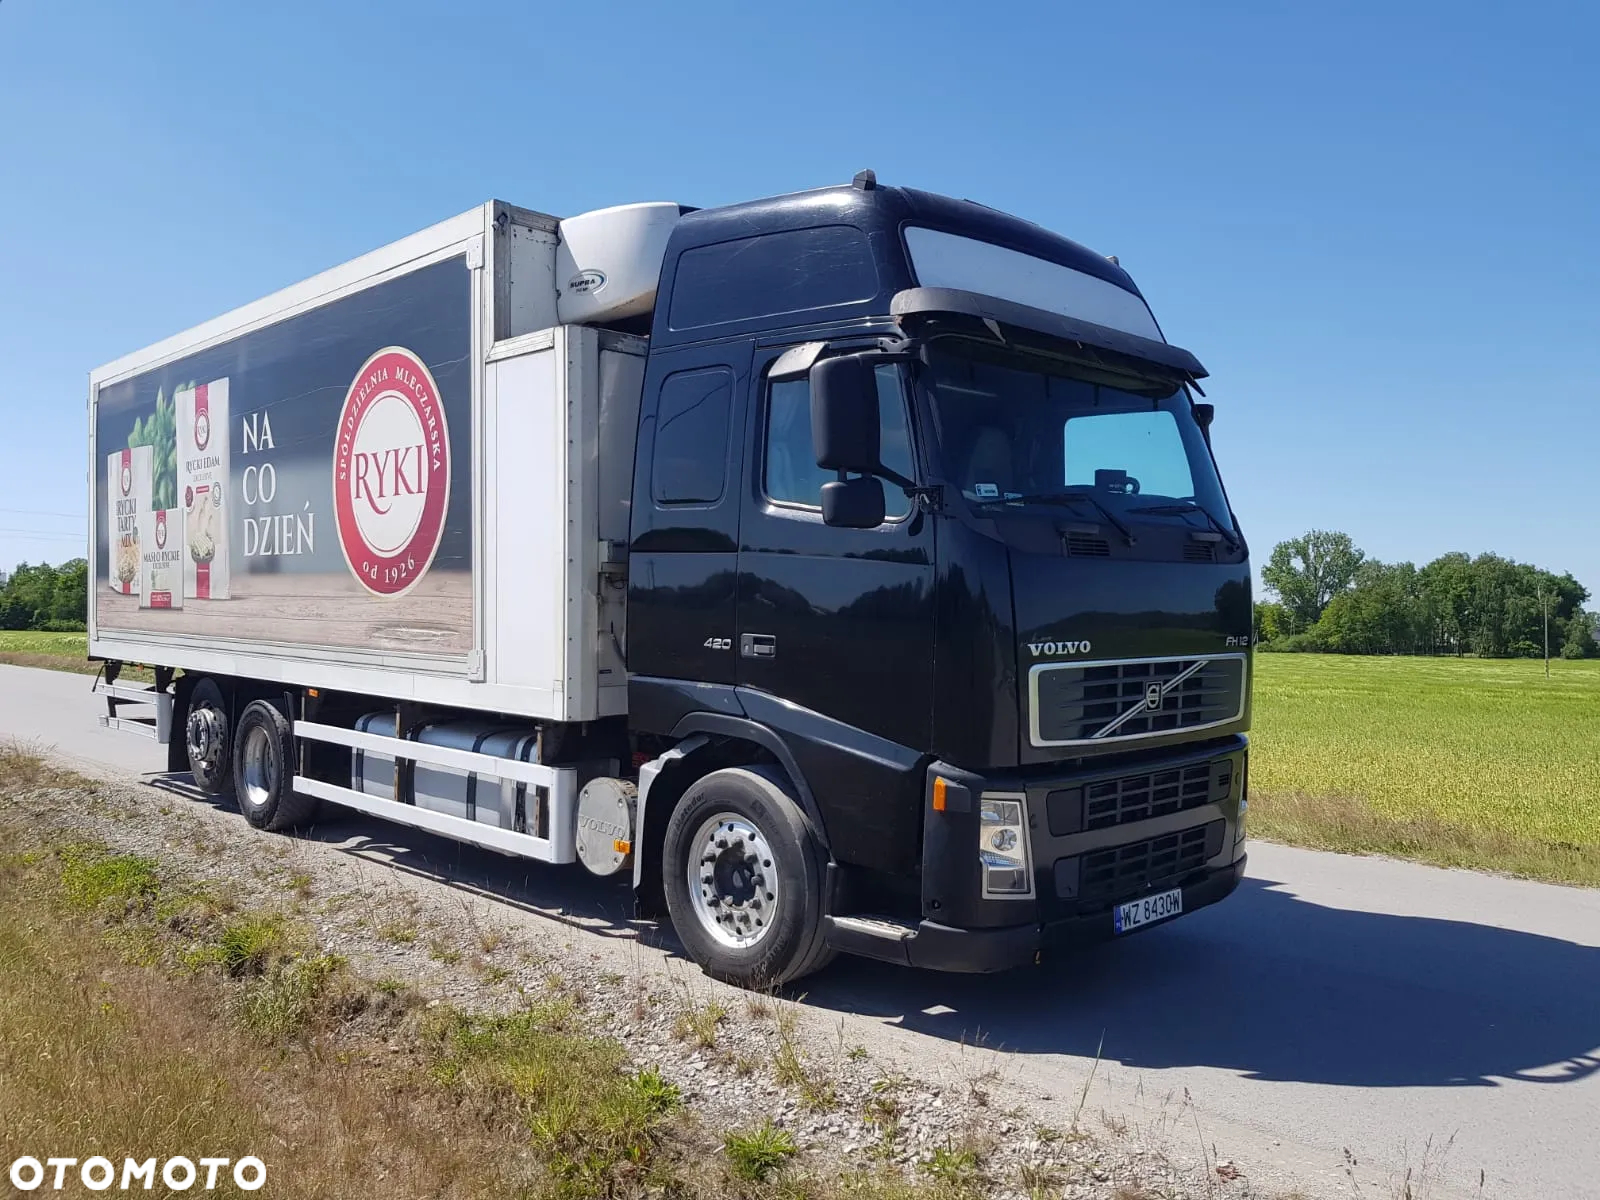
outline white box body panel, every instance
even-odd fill
[[[90,378],[90,655],[552,721],[582,721],[626,711],[622,577],[623,553],[645,342],[587,326],[535,327],[556,317],[556,220],[493,202],[97,370]],[[196,579],[171,608],[141,608],[136,591],[114,594],[110,575],[113,512],[106,507],[133,425],[160,395],[179,410],[175,440],[194,436],[194,384],[207,383],[213,479],[223,503],[207,598]],[[186,468],[179,453],[172,507],[183,512]],[[170,484],[144,484],[143,509]],[[167,535],[192,538],[169,510]]]

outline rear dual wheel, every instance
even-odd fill
[[[226,701],[220,686],[211,678],[201,678],[190,692],[184,731],[187,759],[196,785],[205,795],[226,796],[231,792],[233,784],[233,767],[232,740]]]
[[[278,831],[309,825],[315,816],[319,805],[317,799],[296,793],[292,786],[295,762],[294,741],[290,724],[279,709],[262,699],[248,705],[240,716],[234,739],[234,794],[240,811],[251,825],[265,830]]]
[[[317,799],[295,794],[292,788],[295,759],[291,724],[276,707],[265,701],[255,700],[240,713],[236,728],[230,724],[226,699],[220,685],[209,677],[198,680],[190,695],[184,733],[187,758],[196,786],[207,795],[232,798],[248,822],[258,828],[277,831],[310,824],[318,809]]]
[[[690,786],[671,815],[666,833],[663,860],[666,901],[675,929],[691,956],[713,977],[743,987],[775,987],[818,969],[833,957],[823,940],[822,904],[826,867],[826,853],[780,772],[760,766],[715,770]]]

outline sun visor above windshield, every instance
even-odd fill
[[[910,333],[959,333],[994,338],[1022,346],[1079,357],[1148,377],[1182,380],[1206,378],[1207,371],[1191,352],[1171,344],[999,298],[954,289],[921,287],[896,292],[891,305],[891,315]]]

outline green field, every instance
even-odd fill
[[[1540,661],[1262,654],[1256,657],[1254,726],[1250,770],[1252,834],[1335,849],[1398,854],[1451,865],[1479,867],[1573,882],[1600,884],[1600,661],[1554,661],[1547,681]]]
[[[92,672],[97,668],[86,661],[88,636],[84,633],[57,633],[30,631],[0,631],[0,663]]]

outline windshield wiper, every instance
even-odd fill
[[[1237,535],[1226,527],[1205,507],[1193,502],[1179,501],[1170,503],[1138,507],[1128,510],[1133,513],[1163,515],[1179,515],[1191,513],[1198,513],[1204,518],[1213,531],[1220,535],[1228,546],[1230,552],[1237,552],[1240,547]]]
[[[1085,500],[1101,513],[1109,524],[1114,527],[1130,547],[1136,544],[1136,539],[1130,530],[1120,521],[1088,490],[1067,490],[1051,492],[1014,495],[976,501],[981,506],[1010,503],[1021,504],[1070,504]]]

